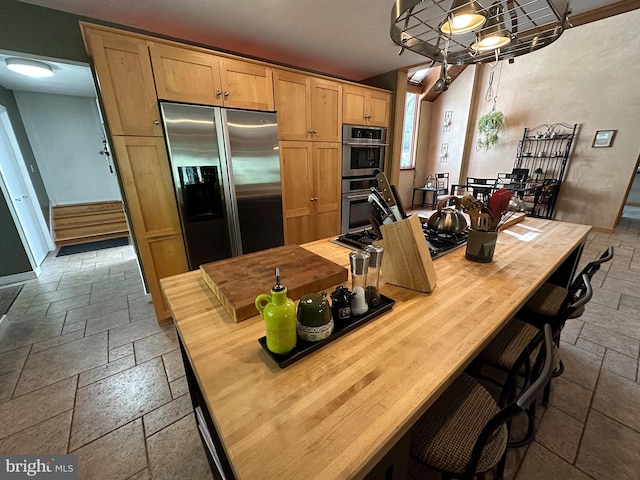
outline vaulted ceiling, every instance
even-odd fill
[[[18,0],[22,2],[81,15],[224,50],[357,81],[395,70],[430,65],[430,59],[406,50],[400,57],[398,47],[390,38],[390,19],[393,0],[319,0],[314,1],[284,0],[139,0],[128,2],[121,0]],[[640,7],[640,0],[570,0],[570,22],[576,26]],[[426,77],[420,90],[427,93],[427,99],[433,100],[437,95],[433,88],[439,72],[439,67]],[[33,88],[28,86],[20,87],[20,80],[15,80],[9,88],[16,90]],[[58,81],[52,92],[59,93],[65,82]],[[454,79],[460,68],[450,69],[449,75]],[[47,84],[41,81],[36,87],[46,92]],[[0,70],[0,84],[5,85],[6,80]],[[66,62],[59,62],[58,69],[65,70]],[[75,87],[68,94],[77,94],[82,91]],[[90,73],[84,68],[85,82]],[[446,4],[452,0],[441,0]]]

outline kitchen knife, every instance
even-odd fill
[[[391,187],[391,191],[397,203],[397,207],[403,219],[407,217],[406,211],[399,196],[396,188],[395,185],[391,184],[390,187]]]
[[[396,220],[404,220],[398,208],[397,203],[394,196],[389,184],[388,180],[385,174],[381,170],[377,169],[374,172],[382,195],[386,202],[389,206],[392,213]]]
[[[368,202],[373,205],[377,208],[382,218],[384,224],[391,224],[394,220],[393,216],[390,216],[385,210],[382,204],[374,194],[370,194],[368,197]]]
[[[380,228],[380,224],[376,218],[375,218],[370,214],[367,216],[372,227],[373,232],[374,232],[379,240],[382,240],[383,238]]]
[[[391,217],[395,219],[395,217],[390,207],[385,200],[382,194],[374,187],[370,187],[370,190],[376,197],[384,209],[386,214]]]

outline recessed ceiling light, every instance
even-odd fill
[[[8,69],[17,73],[37,78],[53,76],[54,74],[51,66],[46,63],[29,59],[12,57],[4,59]]]

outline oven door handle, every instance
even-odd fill
[[[345,198],[350,200],[357,199],[367,199],[370,192],[367,191],[366,193],[350,195],[346,195]]]
[[[388,144],[384,143],[365,143],[347,142],[343,142],[343,145],[354,146],[364,146],[369,147],[388,146]]]

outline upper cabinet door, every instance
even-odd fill
[[[389,123],[391,103],[391,94],[389,93],[370,88],[351,85],[345,85],[343,89],[343,122],[349,124],[377,126],[384,127],[388,127]]]
[[[344,85],[343,90],[343,123],[350,124],[361,125],[365,124],[365,116],[366,90],[362,88],[349,85]]]
[[[321,79],[313,78],[311,82],[312,116],[311,122],[312,130],[312,139],[318,141],[327,141],[338,142],[342,140],[342,85],[336,82]]]
[[[154,80],[146,41],[128,36],[86,28],[85,34],[97,75],[102,98],[109,122],[109,127],[112,135],[163,136],[154,84]]]
[[[389,93],[371,90],[369,94],[368,122],[367,124],[372,126],[389,127],[391,102],[391,94]]]
[[[149,45],[158,98],[161,99],[191,103],[213,105],[222,105],[222,87],[221,87],[218,57],[208,54],[183,48],[162,44],[151,43]]]
[[[273,80],[273,70],[260,65],[228,59],[220,58],[220,72],[223,91],[223,98],[224,106],[247,109],[273,111],[274,107]]]
[[[277,113],[279,138],[283,140],[310,140],[312,135],[311,128],[311,81],[308,76],[287,71],[277,70],[274,73],[275,106]]]
[[[279,138],[284,140],[341,141],[342,97],[342,87],[340,83],[291,72],[277,70],[274,74],[276,109],[278,113],[279,133]]]

